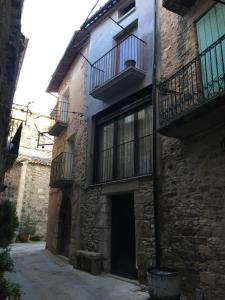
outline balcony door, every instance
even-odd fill
[[[117,65],[118,73],[122,72],[124,70],[128,67],[128,61],[135,61],[134,66],[138,66],[138,57],[141,55],[138,55],[138,49],[139,51],[138,44],[138,39],[131,34],[137,35],[137,26],[128,32],[124,34],[117,38],[117,46],[118,44],[117,53]]]
[[[225,34],[225,5],[218,3],[211,8],[196,24],[199,50],[199,53],[202,53],[201,58],[201,70],[204,96],[207,98],[211,98],[215,96],[219,93],[225,91],[225,38],[220,41],[217,40],[221,39]],[[216,42],[213,48],[209,48],[209,47]]]

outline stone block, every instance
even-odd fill
[[[78,250],[75,254],[76,257],[74,261],[74,267],[78,268],[82,270],[87,271],[94,275],[98,275],[101,273],[102,267],[102,255],[103,254],[94,252],[82,250]]]
[[[215,282],[215,275],[214,273],[206,272],[200,272],[200,281],[201,285],[205,285],[206,284],[210,286],[214,286]]]

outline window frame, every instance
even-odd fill
[[[94,159],[93,180],[92,180],[94,184],[99,184],[125,179],[137,177],[148,176],[152,175],[152,150],[150,149],[150,171],[144,174],[140,174],[140,168],[139,161],[140,163],[139,154],[139,149],[140,143],[139,130],[138,123],[139,125],[138,115],[141,110],[148,107],[152,107],[152,102],[149,96],[133,104],[118,110],[106,115],[101,118],[97,118],[95,122],[95,127],[94,150]],[[113,150],[113,156],[112,167],[113,171],[112,174],[112,178],[108,180],[101,180],[100,175],[100,167],[99,169],[100,158],[99,154],[100,148],[100,136],[101,128],[110,124],[114,124],[114,133],[113,149],[116,149],[118,146],[118,121],[127,116],[133,114],[134,116],[134,132],[133,149],[134,155],[134,173],[132,176],[124,177],[118,177],[118,172],[117,168],[118,160],[118,151]],[[152,126],[151,131],[149,135],[151,140],[151,149],[152,147]],[[152,121],[152,113],[151,115],[151,123]]]

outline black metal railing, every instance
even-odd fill
[[[50,114],[55,123],[56,122],[68,123],[68,118],[69,102],[67,101],[58,101],[56,105]]]
[[[9,128],[9,130],[7,142],[9,146],[11,144],[14,137],[18,129],[23,121],[19,119],[13,118],[11,118]]]
[[[50,182],[50,186],[56,186],[61,184],[59,183],[65,183],[69,181],[72,181],[73,175],[73,153],[70,153],[64,152],[60,154],[57,157],[52,160],[51,171]]]
[[[159,95],[160,99],[159,104],[159,112],[160,126],[166,125],[193,110],[221,95],[225,92],[225,35],[224,35],[214,43],[172,76],[159,85]]]
[[[126,69],[133,66],[134,67],[141,70],[144,70],[144,49],[146,42],[140,39],[133,35],[130,35],[124,39],[93,64],[91,70],[91,85],[90,87],[91,91],[103,85],[104,83],[118,75]]]
[[[12,168],[15,161],[18,156],[19,152],[20,143],[22,131],[23,121],[19,119],[11,118],[9,130],[6,147],[6,154],[5,167],[5,171],[6,171]]]

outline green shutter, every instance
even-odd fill
[[[220,90],[224,89],[224,71],[223,60],[225,63],[225,41],[213,48],[201,57],[201,65],[202,79],[204,92],[204,96],[207,98],[211,97],[217,94]],[[220,38],[225,34],[225,5],[218,3],[211,8],[196,24],[198,40],[199,53],[201,53]]]

